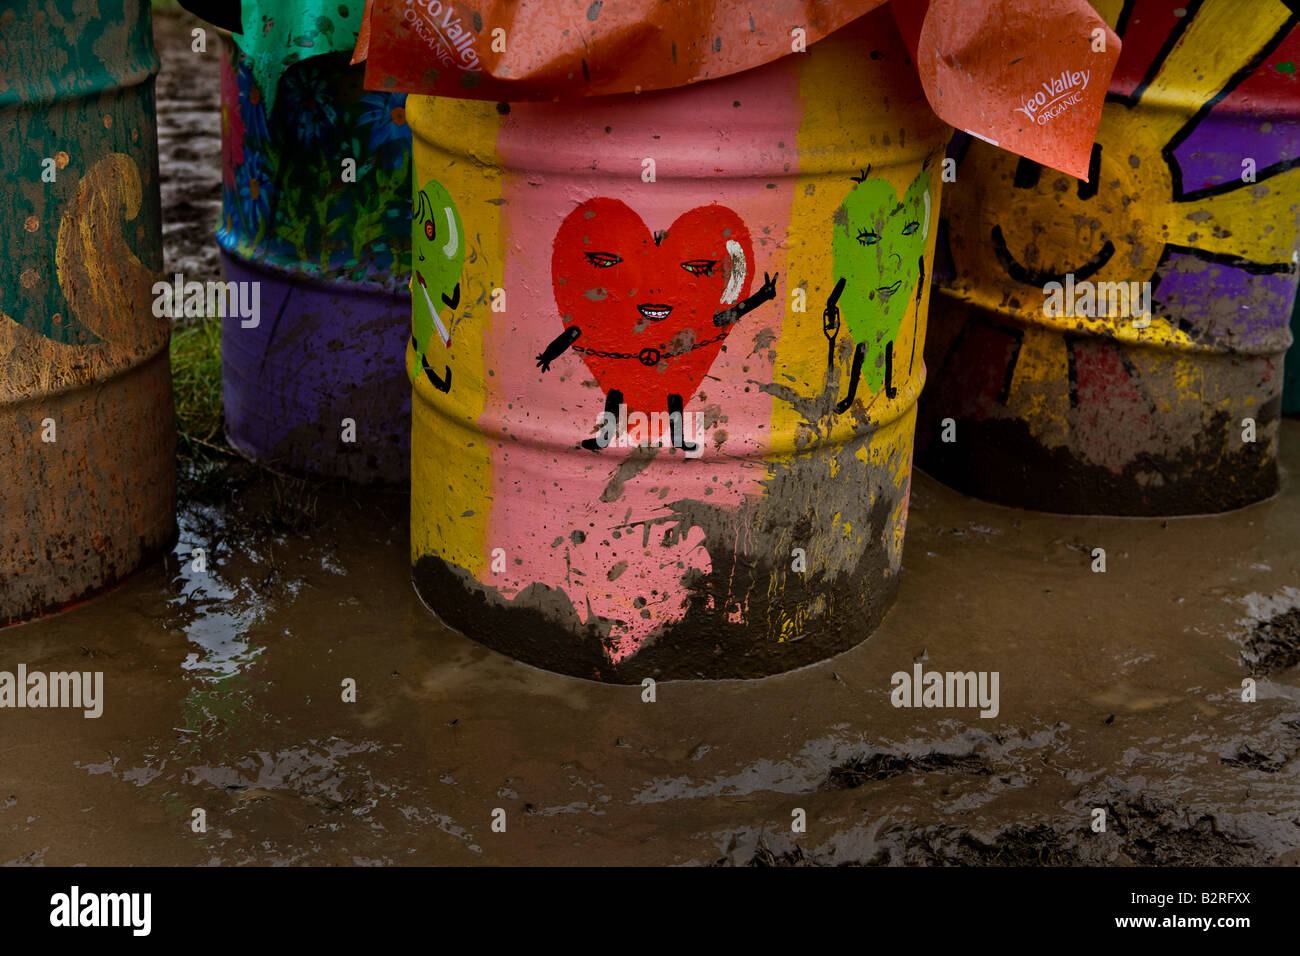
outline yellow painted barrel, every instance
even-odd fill
[[[1300,14],[1281,0],[1259,0],[1245,7],[1231,0],[1207,0],[1201,4],[1095,3],[1124,41],[1094,145],[1090,182],[1084,183],[973,140],[959,150],[956,183],[946,202],[936,263],[938,284],[926,359],[932,374],[921,408],[916,451],[921,467],[959,490],[1005,504],[1066,513],[1161,515],[1219,512],[1259,501],[1278,490],[1277,445],[1290,312],[1296,296],[1300,202]]]
[[[445,622],[505,654],[548,669],[601,681],[756,677],[819,661],[866,638],[881,620],[896,589],[909,497],[915,406],[924,378],[922,352],[944,147],[949,131],[930,111],[888,10],[881,10],[796,55],[747,72],[683,89],[572,102],[503,104],[412,96],[407,100],[414,150],[413,332],[406,365],[413,384],[411,560],[417,592]]]

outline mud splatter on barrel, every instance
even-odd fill
[[[1294,64],[1300,61],[1300,37],[1294,5],[1264,0],[1246,8],[1226,0],[1192,4],[1138,0],[1095,5],[1124,41],[1094,148],[1088,184],[969,140],[960,150],[956,185],[949,193],[936,263],[939,281],[926,356],[932,374],[918,425],[917,454],[921,467],[961,491],[1013,506],[1060,512],[1155,515],[1219,512],[1257,502],[1278,490],[1277,442],[1288,326],[1297,287],[1297,228],[1300,218],[1300,95]],[[1044,314],[1073,299],[1073,314]]]
[[[363,68],[347,66],[347,54],[324,54],[291,65],[280,79],[270,116],[247,57],[227,38],[222,81],[223,213],[218,235],[225,280],[258,285],[259,315],[255,324],[244,316],[227,316],[223,323],[223,380],[227,438],[234,447],[271,468],[297,474],[338,477],[353,481],[404,484],[409,480],[410,390],[401,373],[401,358],[409,335],[410,135],[405,118],[405,95],[363,90]]]
[[[808,54],[684,89],[562,103],[502,104],[412,96],[409,103],[415,155],[413,322],[407,369],[414,382],[412,458],[412,557],[417,591],[444,621],[505,654],[554,671],[604,681],[758,677],[822,660],[867,638],[886,612],[897,586],[910,486],[915,405],[924,377],[922,350],[946,128],[929,109],[887,10],[810,47]]]
[[[154,314],[152,289],[162,266],[154,81],[158,66],[147,3],[125,0],[18,4],[0,11],[0,150],[5,214],[0,225],[0,509],[0,626],[49,612],[110,586],[160,552],[174,535],[175,437],[168,353],[169,321]]]

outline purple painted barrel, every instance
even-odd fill
[[[363,90],[361,68],[348,67],[346,54],[321,55],[295,64],[280,79],[271,116],[245,56],[228,40],[222,78],[223,216],[218,235],[225,280],[237,284],[249,307],[224,319],[222,343],[226,436],[234,448],[277,471],[401,485],[409,480],[410,387],[400,371],[409,333],[410,136],[405,122],[405,95]]]

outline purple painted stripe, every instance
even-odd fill
[[[1281,352],[1286,348],[1288,319],[1296,292],[1297,278],[1295,274],[1253,274],[1235,266],[1209,261],[1189,253],[1172,252],[1158,272],[1159,280],[1153,293],[1154,307],[1190,324],[1197,336],[1207,338],[1219,347]]]
[[[1192,133],[1173,152],[1181,170],[1184,192],[1190,192],[1234,181],[1240,182],[1243,158],[1254,159],[1257,171],[1300,156],[1300,121],[1284,115],[1216,115],[1212,113],[1203,119]]]

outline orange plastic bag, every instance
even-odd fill
[[[1109,83],[1120,55],[1120,39],[1084,0],[931,0],[930,4],[894,3],[893,11],[905,40],[914,52],[922,85],[936,114],[951,125],[1012,152],[1087,181],[1091,151]]]
[[[366,61],[367,88],[477,99],[513,101],[606,95],[677,87],[753,68],[785,55],[801,55],[818,40],[879,6],[884,0],[568,0],[527,4],[511,0],[370,0],[352,62]],[[1085,0],[907,0],[893,4],[896,21],[915,55],[922,84],[933,108],[944,121],[1021,155],[1084,179],[1105,93],[1120,52],[1120,41]]]

